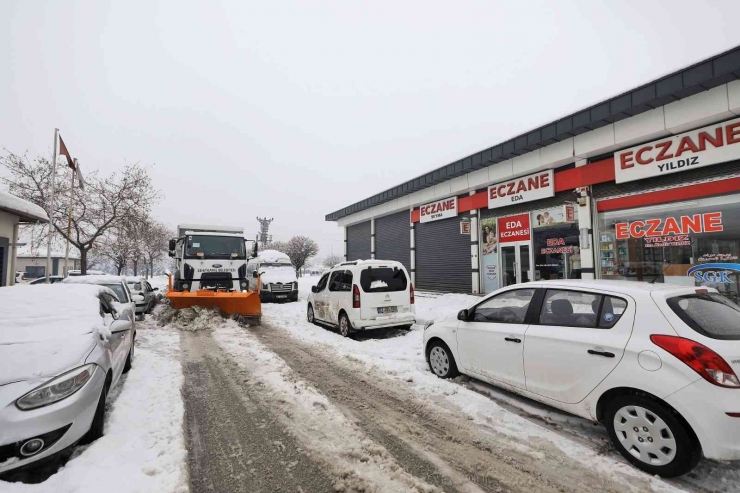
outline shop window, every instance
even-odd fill
[[[599,214],[598,251],[598,266],[602,279],[609,279],[667,283],[691,286],[706,286],[716,288],[727,298],[737,303],[740,289],[740,194],[620,211],[612,211]]]
[[[575,211],[573,205],[567,205],[533,212],[531,216],[535,280],[566,279],[581,279],[581,259],[579,243],[579,232],[575,217]]]

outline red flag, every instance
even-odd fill
[[[75,166],[74,161],[71,156],[65,145],[61,135],[59,135],[60,147],[60,154],[65,156],[66,157],[68,161],[68,165],[72,170],[76,170]]]

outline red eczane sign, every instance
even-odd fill
[[[528,212],[513,216],[498,218],[499,240],[500,243],[505,243],[530,240],[530,216]]]
[[[615,223],[616,238],[620,239],[654,237],[660,237],[672,235],[687,235],[693,233],[710,233],[723,231],[722,218],[722,212],[711,212],[702,214],[686,215],[678,217],[668,217],[664,219],[648,219],[629,222]]]

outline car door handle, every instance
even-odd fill
[[[521,339],[517,338],[513,338],[507,337],[506,336],[505,341],[517,343],[521,343]]]
[[[589,349],[587,352],[589,354],[602,356],[610,358],[614,358],[615,354],[610,352],[602,351],[598,351]]]

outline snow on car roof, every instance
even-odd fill
[[[659,283],[654,283],[635,281],[601,280],[586,280],[572,279],[570,280],[554,280],[538,281],[515,285],[518,286],[529,286],[546,287],[561,286],[571,288],[575,288],[579,287],[592,289],[596,289],[627,293],[634,292],[671,291],[683,291],[694,288],[690,286],[673,284]]]
[[[271,250],[258,251],[258,257],[261,261],[271,263],[276,263],[285,262],[290,264],[290,260],[288,256],[284,253],[277,250]]]
[[[99,284],[103,285],[108,284],[125,282],[126,278],[124,276],[120,276],[104,274],[105,275],[89,275],[68,277],[62,282],[65,284]]]
[[[92,332],[101,322],[98,294],[109,289],[99,286],[89,285],[65,285],[57,283],[48,285],[43,284],[34,286],[20,285],[0,289],[0,306],[6,307],[0,320],[0,345],[60,339],[64,339]]]

